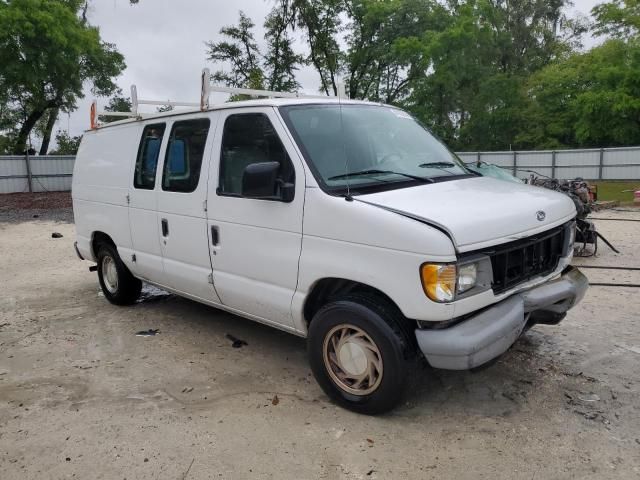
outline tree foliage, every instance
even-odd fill
[[[300,87],[295,77],[295,72],[302,61],[302,57],[293,51],[292,40],[288,29],[290,20],[287,8],[275,7],[267,17],[264,24],[267,47],[264,55],[259,49],[253,33],[254,23],[240,10],[238,25],[222,27],[220,34],[224,39],[219,42],[207,42],[208,50],[207,56],[209,60],[227,65],[229,70],[221,69],[212,73],[212,79],[231,87],[295,92]]]
[[[130,112],[132,109],[132,103],[130,98],[123,96],[123,93],[121,89],[117,89],[115,94],[110,98],[107,104],[104,108],[105,111],[110,112]],[[115,116],[104,115],[98,117],[99,122],[108,123],[116,121],[123,120],[123,117]]]
[[[311,65],[318,73],[321,91],[329,95],[336,95],[340,79],[345,79],[350,97],[399,105],[408,109],[454,147],[486,149],[517,147],[523,130],[528,124],[524,113],[530,101],[525,86],[531,76],[548,65],[566,58],[579,48],[581,35],[586,31],[586,23],[580,19],[567,17],[568,0],[277,0],[265,24],[267,45],[275,45],[281,37],[286,39],[287,53],[278,48],[270,49],[269,65]],[[268,76],[260,60],[259,50],[253,34],[254,25],[242,12],[238,25],[224,28],[221,33],[227,40],[210,45],[209,60],[225,62],[231,69],[215,72],[214,79],[232,86],[271,87],[275,85],[284,90],[282,84],[264,81]],[[293,53],[287,29],[306,43],[306,55],[302,57]],[[293,69],[288,72],[288,80],[295,81]]]
[[[70,136],[68,132],[64,130],[57,132],[55,139],[58,147],[49,153],[52,155],[76,155],[82,136]]]
[[[594,29],[596,34],[603,35],[611,35],[620,38],[627,38],[637,36],[640,30],[640,0],[615,0],[608,3],[603,3],[596,6],[592,11],[592,13],[596,20]]]
[[[12,110],[20,112],[20,121],[16,128],[13,150],[18,153],[23,152],[28,137],[39,120],[49,112],[56,109],[66,112],[73,110],[78,99],[83,97],[84,82],[90,82],[95,94],[108,96],[115,88],[114,79],[125,67],[123,58],[112,45],[102,41],[97,28],[92,27],[80,16],[84,2],[77,0],[9,0],[0,2],[0,63],[3,67],[0,73],[0,89],[6,97],[6,103]]]

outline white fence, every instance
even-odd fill
[[[640,180],[640,147],[626,147],[624,148],[542,151],[465,152],[458,153],[461,159],[468,163],[480,161],[495,164],[522,178],[528,177],[531,171],[553,178],[568,179],[579,177],[591,180]],[[75,156],[0,156],[0,193],[56,191],[68,191],[71,187],[71,180]]]
[[[0,193],[58,191],[69,191],[71,187],[71,182],[75,156],[0,156]]]
[[[532,151],[474,152],[463,152],[457,153],[463,161],[468,163],[482,161],[500,166],[514,175],[523,178],[528,177],[531,171],[549,177],[561,179],[572,179],[578,177],[590,180],[640,180],[640,147],[623,147],[625,148]]]

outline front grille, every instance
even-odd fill
[[[565,236],[566,229],[564,225],[530,237],[493,247],[482,252],[490,257],[493,271],[493,279],[492,286],[494,293],[498,294],[537,276],[542,276],[552,273],[556,268],[564,250]]]

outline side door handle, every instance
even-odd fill
[[[219,231],[217,226],[211,226],[211,241],[212,245],[216,246],[219,242]]]
[[[161,221],[162,235],[163,237],[167,237],[169,234],[169,228],[167,219],[162,219]]]

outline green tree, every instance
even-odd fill
[[[0,77],[0,90],[5,91],[10,104],[24,106],[24,115],[18,127],[13,151],[20,154],[25,148],[26,140],[38,121],[51,110],[57,109],[67,112],[74,109],[78,98],[83,98],[83,84],[89,81],[95,94],[108,95],[116,88],[113,79],[125,68],[123,58],[112,45],[101,41],[97,28],[87,25],[79,15],[83,2],[76,0],[7,0],[0,3],[0,63],[3,67]]]
[[[600,147],[634,145],[640,142],[640,45],[636,41],[628,42],[618,39],[611,39],[583,54],[576,54],[565,60],[549,66],[534,75],[528,83],[528,92],[531,102],[526,114],[530,121],[520,135],[520,141],[530,147]]]
[[[597,5],[592,10],[592,14],[595,18],[594,33],[598,35],[610,35],[619,38],[628,38],[637,36],[640,31],[640,0],[615,0],[610,2]]]
[[[264,75],[267,89],[272,91],[293,92],[297,91],[300,86],[294,75],[300,66],[305,62],[303,56],[294,52],[293,43],[289,30],[290,24],[293,17],[292,12],[281,5],[276,5],[265,19],[265,39],[267,43],[267,48],[262,60]]]
[[[226,39],[219,42],[207,42],[208,50],[207,59],[213,62],[220,62],[230,66],[230,70],[218,70],[212,74],[212,79],[231,87],[262,89],[263,85],[264,73],[260,64],[261,55],[254,37],[253,30],[255,24],[240,10],[238,25],[226,26],[221,29],[220,34]]]
[[[592,29],[596,35],[611,37],[602,44],[586,52],[575,52],[561,58],[532,75],[527,82],[525,90],[528,102],[523,116],[528,120],[518,135],[518,140],[527,147],[537,148],[598,147],[633,145],[640,142],[640,41],[638,37],[640,22],[639,1],[614,1],[598,5],[591,11],[595,21]]]
[[[582,23],[565,18],[564,9],[568,2],[562,0],[546,1],[504,0],[469,0],[448,3],[449,19],[444,28],[426,31],[421,40],[425,49],[426,68],[423,75],[415,80],[407,106],[451,145],[458,149],[505,149],[518,146],[517,139],[525,121],[522,113],[527,100],[522,87],[530,75],[555,59],[564,56],[575,48],[585,27]]]
[[[240,10],[238,25],[223,27],[220,32],[224,39],[219,42],[207,42],[208,49],[207,59],[214,62],[221,62],[229,68],[215,71],[212,75],[212,79],[227,86],[239,88],[264,89],[279,91],[297,91],[299,84],[295,78],[295,72],[304,59],[293,51],[289,27],[291,19],[289,11],[277,5],[264,20],[266,47],[264,55],[260,50],[255,39],[253,31],[255,24]],[[246,96],[233,96],[232,100],[242,99]]]
[[[113,96],[109,99],[108,104],[104,107],[104,111],[111,112],[130,112],[132,109],[132,103],[130,98],[123,96],[122,90],[118,88]],[[98,117],[99,122],[108,123],[122,120],[125,118],[120,116],[115,116],[103,115]]]
[[[76,155],[82,136],[70,136],[68,132],[64,130],[57,132],[55,139],[56,139],[57,148],[50,153],[52,155]]]

